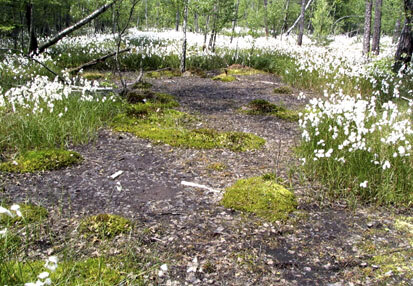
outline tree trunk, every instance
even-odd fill
[[[237,0],[235,8],[235,12],[233,21],[232,22],[232,29],[230,43],[232,43],[235,33],[235,30],[237,22],[238,17],[239,7],[240,2],[241,1]]]
[[[26,8],[27,10],[27,14],[29,33],[29,54],[36,53],[36,52],[38,48],[38,44],[35,31],[34,23],[33,10],[33,6],[31,2],[31,1],[27,4]]]
[[[176,31],[179,31],[180,15],[179,6],[177,2],[176,13],[175,28]]]
[[[208,32],[209,28],[210,15],[207,15],[206,23],[204,32],[204,36],[203,51],[206,49],[206,45]]]
[[[282,27],[281,34],[283,34],[287,28],[287,23],[288,13],[290,2],[290,0],[286,0],[285,11],[283,23]]]
[[[380,51],[380,43],[381,27],[382,7],[382,0],[376,0],[375,5],[375,13],[374,26],[372,44],[372,52],[376,55],[378,55]]]
[[[112,6],[111,11],[112,9],[112,34],[115,34],[116,32],[116,18],[115,11],[115,7]]]
[[[198,13],[195,12],[194,17],[194,24],[195,32],[198,33],[199,31],[199,24]]]
[[[49,47],[53,45],[58,42],[58,41],[71,33],[76,30],[77,30],[91,21],[106,11],[114,5],[118,0],[113,0],[113,1],[99,8],[89,15],[72,26],[67,28],[60,32],[54,37],[39,47],[38,52],[39,54],[43,52]]]
[[[406,18],[402,32],[399,41],[395,56],[395,63],[393,67],[394,71],[396,72],[401,68],[403,64],[408,64],[412,61],[413,45],[413,0],[404,0],[405,18]]]
[[[268,19],[268,14],[267,10],[268,6],[268,0],[264,0],[264,17],[265,33],[267,38],[269,36]]]
[[[399,17],[396,22],[393,34],[392,41],[393,44],[397,43],[398,40],[400,36],[401,30],[401,18]]]
[[[148,28],[148,0],[145,0],[145,27],[147,31]]]
[[[160,4],[158,0],[157,3],[156,16],[156,20],[155,27],[158,28],[159,26],[159,18]]]
[[[363,46],[363,55],[367,58],[370,51],[370,43],[371,23],[372,4],[372,0],[365,0],[365,20],[364,27]]]
[[[188,4],[189,0],[185,0],[184,6],[184,10],[183,29],[183,35],[182,54],[180,66],[180,69],[182,73],[184,73],[186,69],[186,61],[187,43],[187,37],[186,33],[187,27],[188,9]]]
[[[286,35],[289,35],[290,33],[295,27],[299,22],[301,19],[302,17],[300,12],[300,15],[296,20],[292,26],[287,30]],[[306,10],[308,9],[310,5],[313,1],[314,0],[309,0],[307,4],[306,6],[305,4],[304,14],[302,15],[304,15]]]
[[[305,16],[305,8],[306,0],[302,0],[301,2],[301,6],[300,21],[299,32],[297,42],[297,43],[300,47],[302,44],[303,36],[304,32]]]

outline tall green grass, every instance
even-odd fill
[[[105,100],[105,95],[94,95],[97,100],[87,101],[81,100],[79,95],[74,94],[63,100],[56,102],[53,112],[49,111],[44,104],[44,112],[31,113],[32,110],[19,107],[14,113],[10,107],[0,109],[0,151],[6,153],[22,152],[34,149],[62,148],[75,144],[84,144],[95,138],[98,130],[110,121],[119,111],[123,104],[117,99],[112,98]]]

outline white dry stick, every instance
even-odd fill
[[[124,171],[121,170],[116,172],[109,177],[113,180],[114,180],[118,177],[123,174]]]
[[[220,193],[220,191],[209,187],[204,185],[199,184],[191,182],[182,181],[181,184],[186,186],[198,188],[205,189],[211,192],[218,193]]]
[[[278,84],[273,82],[267,81],[255,81],[258,83],[262,83],[267,84],[276,85]]]

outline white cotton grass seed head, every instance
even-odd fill
[[[10,212],[11,211],[5,208],[0,206],[0,214],[4,214],[11,217],[14,217],[14,215]]]
[[[57,269],[58,265],[58,260],[57,256],[50,256],[46,261],[46,262],[44,266],[46,268],[53,272],[54,271]]]
[[[20,210],[20,206],[16,204],[14,204],[10,207],[10,211],[11,210],[15,212],[17,216],[22,217],[22,214]]]

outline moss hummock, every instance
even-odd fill
[[[111,214],[99,214],[87,218],[82,221],[79,227],[79,233],[83,234],[86,237],[97,237],[101,239],[108,238],[112,238],[123,233],[131,232],[132,228],[132,222],[125,218],[117,215]]]
[[[278,184],[273,180],[267,179],[263,176],[244,179],[238,181],[233,185],[226,189],[225,193],[221,202],[223,206],[234,209],[253,213],[270,221],[284,220],[288,218],[289,213],[295,210],[297,206],[297,202],[294,194],[282,186]]]
[[[231,82],[236,80],[236,78],[234,76],[226,74],[227,73],[223,73],[219,75],[212,78],[213,80],[225,82]]]
[[[135,113],[141,114],[141,118],[128,115],[122,115],[117,117],[112,126],[117,131],[124,132],[128,132],[142,138],[148,139],[155,143],[162,143],[177,147],[182,147],[200,149],[225,148],[234,151],[243,151],[259,149],[265,144],[265,140],[253,134],[240,132],[221,132],[211,129],[196,129],[192,130],[185,128],[183,122],[190,116],[185,113],[173,110],[167,110],[155,112],[148,111],[144,108]]]
[[[273,93],[280,94],[291,94],[293,91],[291,87],[287,86],[282,86],[278,87],[273,90],[275,92]]]
[[[113,122],[112,127],[115,131],[132,133],[136,136],[150,140],[155,143],[161,143],[168,144],[172,146],[201,149],[225,148],[234,151],[244,151],[258,149],[262,147],[266,141],[262,138],[249,133],[239,132],[219,132],[215,130],[206,128],[200,129],[187,129],[188,122],[193,121],[193,117],[188,114],[170,108],[176,106],[177,102],[171,96],[162,94],[152,94],[156,98],[151,98],[142,103],[131,104],[126,108],[126,112],[117,116]],[[135,96],[136,101],[143,98]]]
[[[165,78],[180,77],[182,74],[179,70],[170,68],[168,69],[156,71],[147,72],[144,77],[157,79],[160,78]]]
[[[298,112],[294,110],[286,109],[285,107],[271,103],[269,101],[262,99],[254,99],[246,106],[240,109],[247,114],[252,115],[272,115],[278,118],[285,120],[294,122],[298,121],[299,117]]]
[[[84,159],[82,159],[81,155],[76,152],[59,149],[50,149],[46,150],[41,150],[29,151],[24,153],[17,157],[14,161],[10,162],[0,163],[0,171],[7,172],[11,172],[22,173],[60,169],[80,163]]]

